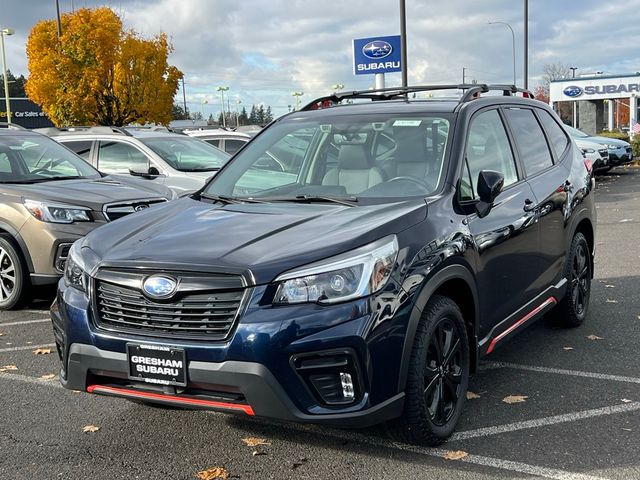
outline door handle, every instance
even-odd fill
[[[530,212],[536,209],[536,205],[535,204],[532,200],[527,198],[525,201],[525,203],[523,209],[526,212]]]

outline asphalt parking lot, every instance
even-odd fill
[[[597,257],[589,318],[581,328],[570,330],[557,329],[541,320],[482,362],[481,371],[471,381],[470,390],[480,397],[468,400],[457,434],[439,450],[392,443],[380,429],[354,431],[278,423],[197,411],[176,411],[147,407],[125,401],[64,390],[53,377],[59,365],[55,354],[34,354],[53,347],[53,339],[47,313],[48,300],[37,301],[24,310],[0,314],[0,477],[13,479],[50,478],[141,478],[196,478],[197,472],[216,467],[224,469],[230,478],[251,479],[282,478],[507,479],[546,478],[566,480],[593,479],[640,479],[640,356],[638,352],[640,328],[640,167],[620,168],[598,178],[597,192],[598,210]],[[460,461],[443,459],[450,450],[467,453]],[[242,440],[251,437],[264,440],[265,445],[249,446]],[[523,402],[508,404],[502,400],[508,396],[523,396]],[[89,424],[100,428],[94,432],[82,432]]]

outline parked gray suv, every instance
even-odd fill
[[[181,134],[173,133],[163,128],[73,127],[60,129],[41,129],[41,131],[71,149],[104,174],[130,175],[149,181],[162,184],[179,194],[196,191],[226,163],[230,157],[227,153],[203,141]]]
[[[162,185],[133,178],[104,176],[68,149],[39,133],[2,128],[0,132],[0,311],[16,307],[31,294],[31,286],[56,283],[62,275],[67,255],[72,243],[99,226],[134,212],[144,210],[172,199],[176,195]]]

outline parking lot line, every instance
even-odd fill
[[[46,319],[41,319],[22,321],[4,323],[0,323],[0,327],[11,326],[22,325],[39,323],[50,322],[52,321],[48,318],[44,318]]]
[[[30,345],[16,347],[12,347],[0,349],[0,353],[10,352],[17,351],[34,349],[54,347],[56,343],[48,343],[50,344]]]
[[[57,388],[63,388],[59,381],[57,377],[55,379],[47,380],[25,375],[12,373],[6,373],[0,372],[0,379],[12,380],[21,382],[34,384]]]
[[[504,362],[489,362],[479,368],[482,370],[496,368],[507,368],[531,371],[564,375],[597,379],[640,384],[640,378],[634,377],[623,376],[581,371],[536,366]]]
[[[631,403],[621,404],[559,415],[495,426],[482,428],[455,433],[449,441],[456,441],[493,435],[512,432],[525,429],[535,428],[562,423],[576,421],[584,419],[630,412],[640,410],[640,402],[633,402]]]

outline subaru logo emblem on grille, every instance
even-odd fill
[[[380,40],[376,40],[366,44],[362,49],[362,53],[368,58],[375,59],[384,58],[388,56],[392,53],[393,47],[388,42]]]
[[[145,204],[139,204],[134,206],[134,211],[137,212],[144,210],[149,208],[149,205]]]
[[[171,297],[176,291],[178,282],[171,277],[159,275],[154,275],[145,279],[143,283],[143,291],[150,297],[159,299]]]

